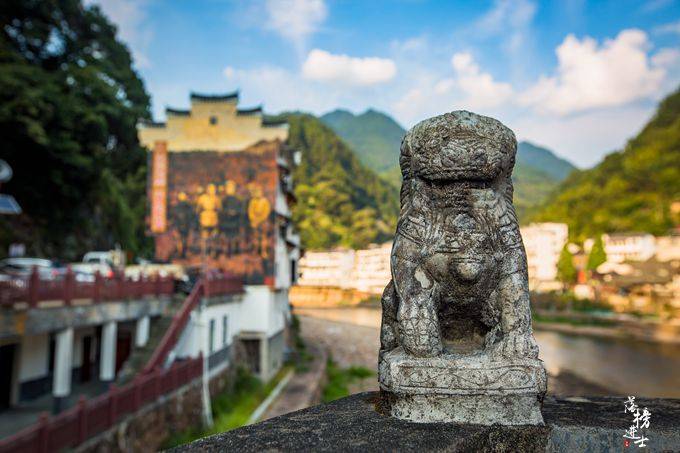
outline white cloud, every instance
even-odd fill
[[[500,33],[507,29],[508,26],[515,28],[519,28],[525,26],[530,23],[534,16],[536,11],[536,5],[532,2],[528,0],[497,0],[494,4],[493,8],[478,20],[477,25],[483,31],[487,33]]]
[[[397,72],[395,63],[390,59],[374,57],[359,58],[341,54],[332,54],[324,50],[314,49],[308,55],[302,67],[302,73],[304,78],[311,80],[336,83],[354,86],[365,86],[383,83],[393,79]]]
[[[472,108],[486,108],[495,107],[504,104],[509,100],[513,93],[512,87],[508,83],[496,82],[489,73],[482,72],[470,53],[463,52],[454,54],[451,60],[456,76],[452,85],[457,87],[464,96],[462,103]]]
[[[676,48],[663,48],[654,54],[651,59],[652,65],[658,67],[669,68],[673,66],[680,61],[680,50]]]
[[[241,101],[244,106],[263,104],[267,112],[277,112],[301,109],[319,114],[333,109],[347,102],[347,98],[343,96],[344,92],[306,82],[300,75],[277,66],[266,65],[253,68],[243,69],[228,66],[222,72],[228,82],[228,86],[239,89],[242,97]]]
[[[521,50],[527,39],[529,28],[537,10],[536,4],[532,1],[528,0],[496,0],[493,7],[475,23],[475,28],[484,35],[489,36],[504,35],[504,48],[511,53],[516,53]]]
[[[117,26],[119,37],[128,44],[132,53],[136,65],[143,68],[152,66],[146,54],[146,53],[152,37],[152,33],[148,25],[146,10],[148,4],[148,0],[86,0],[84,4],[88,5],[97,4],[109,19]]]
[[[555,76],[543,76],[531,87],[520,96],[519,101],[522,105],[532,106],[539,111],[560,114],[566,114],[596,108],[620,106],[637,100],[651,97],[659,91],[666,74],[665,69],[651,62],[647,54],[650,44],[646,35],[642,30],[630,29],[621,31],[615,39],[610,39],[599,45],[594,39],[586,37],[581,40],[569,34],[556,50],[558,61],[558,65]]]
[[[566,117],[541,115],[533,112],[523,112],[498,118],[514,130],[520,140],[527,140],[542,144],[581,167],[590,167],[599,162],[606,153],[622,149],[628,139],[636,135],[643,125],[652,115],[655,107],[651,103],[647,105],[633,105],[614,108],[590,111]]]
[[[411,124],[428,116],[436,115],[449,111],[461,109],[473,110],[485,114],[495,115],[499,113],[499,109],[507,105],[512,100],[513,90],[510,84],[496,81],[491,74],[482,70],[474,60],[473,56],[465,51],[452,55],[451,62],[452,74],[442,77],[432,73],[420,72],[410,83],[411,88],[405,91],[405,94],[395,101],[392,106],[393,110],[404,124]]]
[[[267,0],[265,6],[267,17],[266,27],[276,32],[285,38],[293,42],[301,53],[307,38],[312,34],[317,31],[319,26],[324,22],[328,15],[328,11],[324,0]]]
[[[673,22],[664,24],[654,28],[654,32],[664,34],[676,34],[680,35],[680,20]]]

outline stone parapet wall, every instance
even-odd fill
[[[332,402],[267,420],[263,422],[202,439],[178,448],[172,451],[228,451],[249,452],[272,451],[422,451],[547,452],[598,452],[625,451],[623,435],[630,426],[633,416],[623,411],[626,398],[603,397],[591,398],[560,398],[546,397],[542,408],[545,426],[486,426],[450,423],[413,423],[386,416],[383,397],[375,391],[357,394]],[[638,399],[638,405],[649,409],[652,415],[650,427],[645,431],[649,451],[680,451],[680,400],[664,399]],[[630,443],[630,451],[637,450],[637,445]]]

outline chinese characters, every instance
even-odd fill
[[[645,442],[650,441],[645,435],[645,430],[649,429],[651,412],[646,407],[641,410],[635,402],[635,396],[628,396],[627,400],[624,404],[624,412],[633,414],[633,424],[628,428],[623,436],[626,440],[624,444],[626,447],[630,445],[630,440],[633,440],[636,445],[640,448],[647,446]]]

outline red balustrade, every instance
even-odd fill
[[[11,278],[6,281],[0,281],[0,306],[5,305],[12,306],[17,303],[27,303],[31,307],[36,307],[42,302],[58,301],[65,305],[70,305],[77,300],[87,300],[95,303],[107,301],[121,300],[151,296],[169,295],[174,293],[174,283],[172,277],[161,277],[157,275],[152,277],[143,276],[136,280],[117,274],[110,278],[103,278],[99,273],[95,274],[93,282],[85,282],[79,281],[69,267],[62,278],[50,280],[41,279],[36,268],[28,278]]]
[[[110,428],[123,417],[156,400],[160,395],[169,393],[187,384],[200,376],[202,372],[202,356],[198,358],[177,362],[167,369],[139,377],[125,386],[118,388],[113,385],[108,392],[96,398],[88,400],[81,398],[77,405],[53,417],[43,413],[35,424],[9,437],[0,440],[0,453],[36,452],[41,453],[73,448],[88,439]]]
[[[76,406],[51,418],[44,412],[35,424],[9,437],[0,440],[0,453],[37,452],[41,453],[72,448],[115,425],[118,420],[195,379],[201,375],[203,368],[202,357],[176,362],[166,370],[161,369],[187,323],[191,313],[204,297],[214,297],[243,293],[243,284],[240,278],[223,274],[213,274],[198,281],[175,315],[171,324],[143,371],[130,383],[121,387],[112,384],[106,393],[90,400],[81,399]],[[69,277],[64,280],[69,283],[40,280],[34,271],[24,293],[31,306],[36,306],[39,301],[50,300],[61,300],[66,303],[87,296],[95,302],[107,300],[116,300],[153,294],[171,294],[173,290],[173,280],[157,278],[134,281],[122,278],[104,279],[98,276],[91,282],[82,285]]]

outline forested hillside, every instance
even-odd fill
[[[522,141],[518,143],[516,166],[520,168],[526,166],[531,167],[544,173],[553,180],[557,182],[563,181],[576,167],[570,162],[557,156],[547,148],[541,147],[527,141]]]
[[[306,114],[285,114],[290,126],[288,144],[302,153],[302,160],[294,175],[296,186],[295,191],[298,201],[294,208],[293,215],[304,246],[311,249],[326,248],[339,245],[354,247],[364,247],[370,243],[390,240],[394,232],[399,205],[397,188],[378,177],[376,173],[363,165],[347,144],[317,118]]]
[[[116,29],[95,6],[86,7],[75,1],[6,2],[0,9],[0,155],[14,170],[14,178],[1,189],[14,196],[24,211],[20,216],[0,216],[0,249],[6,254],[8,242],[26,243],[27,253],[73,260],[87,250],[110,248],[117,243],[127,250],[139,253],[148,243],[144,235],[146,168],[146,153],[138,146],[136,126],[138,119],[149,117],[149,98],[141,80],[133,68],[129,50],[116,37]]]
[[[337,109],[320,117],[321,121],[330,127],[351,146],[362,163],[396,185],[400,185],[400,173],[398,167],[398,161],[401,141],[406,131],[391,117],[375,110],[370,109],[359,115],[355,115],[345,110]]]
[[[680,90],[677,90],[661,102],[655,115],[637,136],[629,141],[622,151],[611,153],[598,165],[590,170],[573,172],[531,218],[538,221],[559,221],[569,224],[571,239],[580,240],[604,232],[645,231],[657,234],[664,234],[680,223],[677,212],[673,214],[671,204],[680,202]]]

